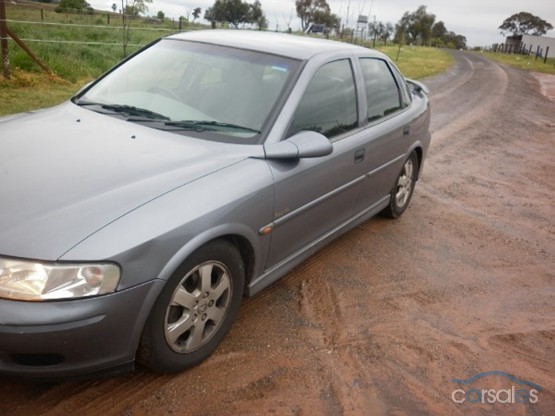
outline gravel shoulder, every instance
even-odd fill
[[[555,408],[555,223],[553,219],[555,203],[555,100],[549,98],[548,80],[497,64],[478,55],[455,51],[456,65],[446,73],[425,81],[431,90],[432,113],[432,146],[409,210],[397,221],[373,218],[332,243],[260,295],[246,301],[231,332],[213,357],[194,369],[178,375],[162,376],[142,371],[112,379],[43,384],[0,379],[0,415],[259,415],[266,414],[293,415],[465,415],[482,414],[549,415]],[[480,403],[455,404],[450,396],[459,386],[452,381],[495,370],[505,372],[543,387],[536,404]],[[512,383],[497,375],[474,382],[472,389],[509,389]]]

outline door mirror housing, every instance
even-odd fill
[[[283,141],[276,143],[264,145],[265,159],[291,159],[310,158],[327,156],[332,153],[333,147],[329,139],[319,133],[311,131],[302,131]]]
[[[405,77],[406,82],[412,86],[417,92],[419,92],[423,93],[427,95],[429,94],[429,90],[426,85],[418,81],[412,79],[406,78]]]

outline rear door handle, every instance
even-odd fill
[[[364,149],[359,149],[355,151],[354,158],[354,160],[355,164],[363,161],[365,157],[365,149],[363,148]]]
[[[403,129],[403,134],[404,136],[408,136],[410,133],[410,126],[405,126]]]

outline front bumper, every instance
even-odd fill
[[[39,379],[58,379],[97,374],[111,375],[133,369],[135,356],[144,324],[152,307],[165,282],[158,280],[154,280],[141,285],[108,295],[74,300],[39,302],[31,302],[0,299],[0,375],[6,375]]]

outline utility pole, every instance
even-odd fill
[[[8,33],[7,28],[6,15],[5,0],[0,0],[0,44],[3,66],[3,75],[5,79],[9,79],[10,77],[9,51],[8,46]]]
[[[347,8],[347,12],[346,27],[349,27],[349,22],[350,8],[351,0],[349,0]]]
[[[372,46],[375,50],[376,42],[377,33],[376,26],[377,22],[376,21],[376,15],[374,15],[374,25],[373,42],[373,46]]]

